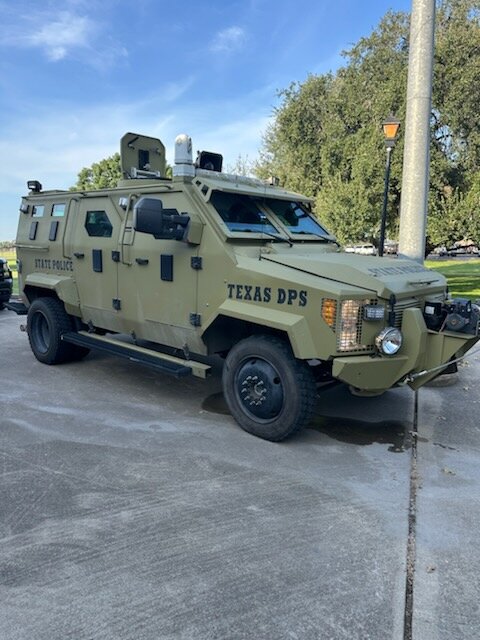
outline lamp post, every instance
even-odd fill
[[[387,155],[386,158],[386,163],[384,183],[384,192],[382,213],[380,235],[378,251],[378,256],[383,256],[385,239],[386,219],[388,199],[388,192],[390,176],[391,156],[400,124],[400,121],[396,118],[392,116],[382,123]]]

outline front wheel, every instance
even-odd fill
[[[316,388],[313,374],[307,364],[295,358],[288,344],[277,337],[264,335],[246,338],[232,348],[225,361],[222,380],[225,400],[234,418],[245,431],[269,441],[280,441],[308,424],[313,414],[316,403]]]
[[[45,297],[34,300],[29,308],[27,318],[27,332],[31,348],[38,361],[47,364],[58,364],[79,359],[88,353],[88,350],[62,341],[62,334],[74,331],[71,317],[67,314],[61,301],[56,298]]]

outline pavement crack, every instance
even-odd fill
[[[405,597],[404,624],[404,640],[412,640],[413,624],[413,604],[416,549],[416,502],[418,487],[417,452],[418,426],[418,390],[414,391],[414,403],[413,426],[409,436],[411,438],[410,449],[410,483],[409,498],[408,521],[408,531],[406,557],[406,574]]]
[[[435,442],[431,443],[435,446],[437,446],[447,450],[456,451],[458,451],[458,449],[454,447],[450,446],[437,442]]]

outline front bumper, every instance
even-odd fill
[[[459,357],[465,353],[479,340],[479,336],[452,332],[435,332],[427,329],[422,313],[419,309],[406,309],[403,316],[402,329],[404,343],[396,356],[390,357],[380,355],[344,356],[333,359],[332,376],[358,389],[373,392],[380,392],[388,389],[405,380],[415,390],[441,373],[441,364],[447,367],[452,356]],[[413,380],[406,380],[407,376],[423,371],[426,373]]]

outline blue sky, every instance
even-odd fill
[[[231,1],[95,0],[0,0],[0,241],[15,238],[18,206],[28,179],[39,179],[45,189],[66,188],[75,183],[78,170],[117,151],[120,137],[128,130],[161,138],[167,149],[167,159],[172,160],[174,139],[180,132],[192,135],[194,148],[223,152],[226,164],[232,165],[240,154],[254,161],[277,100],[277,92],[296,80],[303,81],[309,73],[325,73],[342,65],[341,52],[370,32],[389,9],[410,11],[411,0],[337,0],[331,3],[324,0],[257,0]]]

